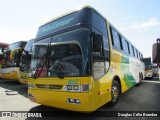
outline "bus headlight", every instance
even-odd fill
[[[82,93],[84,91],[89,91],[90,87],[89,88],[89,84],[84,84],[86,85],[81,85],[81,89]]]
[[[72,90],[72,85],[67,85],[67,90]]]
[[[73,85],[73,90],[79,90],[79,85]]]
[[[86,92],[90,90],[90,85],[88,84],[84,84],[82,85],[67,85],[64,87],[64,91],[77,92]]]
[[[28,87],[30,89],[34,89],[35,87],[35,85],[34,84],[30,84],[29,82]]]

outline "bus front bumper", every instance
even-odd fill
[[[39,103],[40,104],[57,108],[69,110],[73,111],[90,112],[95,110],[99,107],[95,104],[92,103],[100,102],[98,98],[99,97],[93,99],[93,95],[92,92],[85,92],[81,93],[75,92],[67,92],[47,90],[29,89],[28,92],[29,99],[33,102]]]
[[[19,74],[18,81],[23,84],[28,84],[28,74],[30,73],[27,73],[19,71]]]

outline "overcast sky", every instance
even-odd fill
[[[142,52],[144,57],[151,57],[152,53],[152,44],[157,40],[155,39],[160,38],[160,0],[56,0],[0,0],[0,42],[4,42],[11,43],[22,40],[28,40],[34,38],[36,34],[38,27],[42,24],[49,20],[69,11],[84,5],[89,5],[93,7],[109,20],[122,34]]]

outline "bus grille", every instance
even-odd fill
[[[38,88],[45,89],[46,87],[46,85],[44,84],[36,84],[37,89]]]
[[[55,90],[53,89],[59,90],[57,89],[62,89],[63,85],[54,85],[48,84],[50,85],[46,84],[36,84],[36,87],[42,89],[52,89]]]
[[[64,85],[49,85],[49,89],[61,89],[63,86]]]

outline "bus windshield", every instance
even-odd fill
[[[61,74],[63,76],[79,76],[81,75],[82,67],[82,52],[79,45],[75,43],[69,43],[67,44],[53,45],[51,48],[51,56],[49,72],[49,76],[56,76]]]
[[[16,48],[20,47],[20,42],[15,42],[17,43],[12,43],[14,44],[9,45],[9,49],[12,50]]]
[[[158,69],[158,66],[152,66],[153,69]]]
[[[89,48],[88,50],[89,30],[86,28],[82,28],[80,29],[79,29],[71,31],[56,35],[49,39],[51,40],[51,41],[47,43],[47,42],[42,43],[43,40],[39,42],[42,42],[40,43],[34,43],[33,54],[31,62],[31,70],[40,69],[41,69],[41,73],[39,73],[38,77],[48,77],[75,76],[81,76],[88,75],[89,73],[89,68],[87,68],[89,63],[88,62],[88,54]],[[36,66],[43,61],[44,61],[43,69],[41,68],[37,68]],[[47,50],[48,52],[48,47],[47,47],[50,43],[50,49],[48,53]],[[41,59],[46,58],[47,56],[47,60],[43,60]]]
[[[25,46],[24,49],[26,51],[30,51],[33,44],[33,40],[34,42],[33,38],[32,40],[29,40]]]

